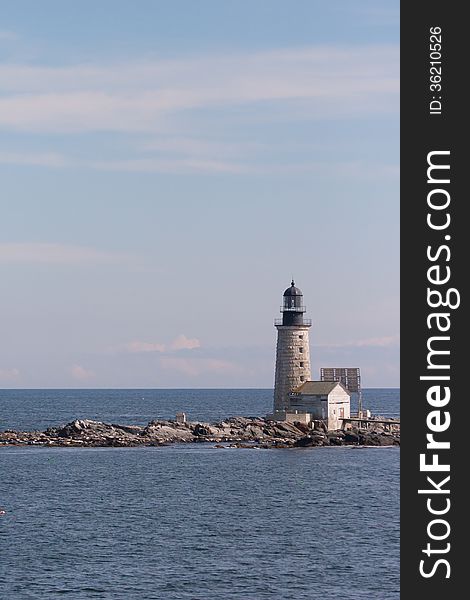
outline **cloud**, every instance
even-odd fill
[[[148,353],[170,353],[182,350],[190,350],[198,348],[201,346],[200,341],[196,338],[189,338],[183,334],[181,334],[168,344],[157,342],[153,342],[136,340],[118,345],[110,348],[110,353],[129,353],[133,354]]]
[[[226,173],[237,174],[254,171],[254,169],[248,166],[226,161],[211,160],[189,159],[182,158],[170,160],[158,158],[139,158],[117,161],[98,161],[89,165],[93,168],[99,170],[138,172],[183,173]]]
[[[0,263],[29,263],[60,264],[75,265],[89,263],[98,263],[117,262],[129,259],[125,255],[113,254],[90,247],[53,243],[27,243],[0,243]]]
[[[19,369],[15,368],[10,368],[6,369],[0,369],[0,381],[4,382],[15,381],[19,378],[20,374],[20,373]]]
[[[70,372],[73,378],[77,380],[84,381],[91,379],[95,376],[94,371],[85,368],[79,364],[75,364],[70,368]]]
[[[198,376],[209,373],[215,374],[219,373],[226,374],[240,373],[242,370],[240,366],[232,362],[218,359],[206,358],[193,358],[171,357],[169,356],[160,358],[160,366],[165,370],[170,370],[178,372],[188,376]]]
[[[400,337],[399,335],[394,335],[390,336],[385,336],[358,340],[354,340],[347,342],[335,344],[328,344],[314,345],[314,347],[330,349],[328,348],[381,348],[394,347],[399,345]]]
[[[288,149],[289,139],[277,144],[270,140],[264,144],[248,139],[240,139],[239,131],[252,131],[255,127],[294,121],[306,123],[322,119],[398,114],[398,46],[384,45],[317,46],[222,54],[207,56],[102,64],[55,66],[4,64],[0,67],[0,129],[38,134],[80,134],[108,132],[125,134],[112,147],[122,151],[98,153],[95,145],[85,154],[23,151],[0,150],[0,164],[41,166],[47,168],[73,168],[111,172],[228,175],[259,174],[263,175],[308,173],[359,180],[396,179],[398,171],[396,165],[362,163],[358,161],[311,161],[312,147],[303,148],[301,142]]]
[[[398,335],[392,336],[386,336],[374,338],[370,338],[362,340],[358,340],[351,344],[357,347],[365,347],[363,346],[372,347],[387,347],[394,346],[398,345],[400,339]]]
[[[155,60],[151,62],[101,65],[69,65],[65,67],[46,67],[9,64],[0,67],[0,127],[33,132],[71,132],[82,133],[87,131],[156,132],[178,128],[178,122],[170,116],[193,110],[193,118],[197,119],[203,109],[219,109],[251,105],[265,112],[274,103],[283,103],[290,117],[295,115],[295,103],[300,102],[309,109],[310,118],[314,119],[328,115],[368,114],[371,110],[381,113],[396,109],[399,85],[398,66],[398,47],[390,45],[322,46],[171,60]],[[395,104],[390,104],[390,98],[395,98]]]
[[[139,341],[133,341],[119,346],[119,348],[130,353],[137,353],[160,352],[165,352],[165,344],[147,342]]]
[[[292,174],[313,173],[322,177],[338,177],[363,181],[382,179],[398,179],[400,166],[374,163],[371,167],[371,163],[356,161],[332,161],[302,162],[278,164],[256,164],[244,162],[227,161],[180,157],[169,159],[156,158],[138,158],[115,161],[98,161],[89,163],[88,166],[94,169],[106,171],[154,173],[227,174],[237,175],[244,174]]]
[[[360,161],[335,161],[329,162],[325,161],[322,162],[298,163],[294,165],[286,164],[281,166],[277,169],[284,173],[301,173],[312,172],[319,176],[334,177],[342,177],[362,181],[366,180],[389,179],[398,179],[400,172],[399,164],[382,164],[374,162]]]
[[[219,157],[238,158],[246,157],[247,152],[254,154],[269,149],[268,145],[257,142],[248,142],[246,141],[242,143],[233,141],[227,142],[205,138],[173,136],[161,136],[144,142],[139,145],[139,149],[148,152],[159,152],[168,155],[191,157],[197,156],[207,158]]]
[[[190,350],[201,347],[200,341],[196,338],[187,338],[184,334],[180,334],[171,344],[171,349],[176,351],[186,349]]]
[[[0,30],[0,41],[14,41],[18,39],[19,38],[18,34],[12,31],[6,30]]]
[[[0,152],[0,164],[23,165],[50,167],[62,167],[67,166],[68,162],[63,156],[56,153],[22,153]]]
[[[314,173],[320,177],[338,177],[363,181],[390,179],[398,179],[400,170],[398,165],[372,163],[364,161],[314,161],[277,164],[252,162],[258,158],[253,152],[256,146],[260,152],[262,146],[250,143],[234,145],[233,155],[240,154],[239,160],[221,160],[217,157],[218,153],[224,154],[225,144],[201,139],[201,151],[198,150],[199,145],[195,139],[193,143],[179,143],[176,139],[174,145],[168,142],[168,151],[170,158],[161,156],[130,158],[122,160],[86,160],[55,153],[20,153],[0,152],[0,164],[37,166],[55,168],[81,168],[102,171],[110,171],[140,173],[201,174],[267,174],[271,175],[280,174],[288,175],[307,173]],[[166,144],[156,146],[163,152]],[[214,158],[203,155],[212,151]],[[182,155],[171,155],[179,151]],[[253,155],[248,159],[249,152]],[[186,155],[193,152],[193,156]],[[230,154],[227,149],[226,154]]]

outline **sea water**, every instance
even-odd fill
[[[399,450],[395,448],[364,448],[334,447],[280,450],[216,449],[213,443],[144,448],[62,448],[0,447],[0,505],[6,512],[0,519],[0,597],[16,600],[44,598],[174,600],[184,599],[257,600],[337,600],[399,600]],[[191,420],[213,421],[231,415],[262,415],[271,408],[272,390],[4,390],[0,392],[0,428],[42,429],[78,418],[92,418],[114,423],[144,424],[153,418],[169,418],[184,409]],[[387,416],[399,415],[399,390],[365,390],[364,406]]]

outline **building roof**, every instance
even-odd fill
[[[349,394],[348,390],[345,387],[341,382],[310,381],[307,381],[293,390],[293,393],[300,393],[308,395],[327,395],[338,385],[345,391]]]
[[[293,279],[291,282],[291,286],[285,290],[283,296],[301,296],[303,295],[300,289],[296,287],[295,288],[295,283]]]

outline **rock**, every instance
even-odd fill
[[[112,427],[117,430],[134,435],[140,435],[144,428],[140,426],[131,425],[129,426],[121,425],[117,425],[113,424]]]
[[[308,434],[310,430],[309,426],[306,424],[299,421],[295,421],[297,422],[294,422],[295,427],[300,431],[306,434]]]
[[[344,437],[334,436],[332,436],[328,438],[329,442],[330,445],[334,445],[336,446],[343,445],[344,443]]]
[[[389,446],[394,444],[394,436],[390,436],[389,434],[382,434],[374,432],[368,432],[360,436],[360,444],[368,446]]]
[[[327,430],[325,423],[322,421],[314,421],[313,424],[314,430],[324,432],[325,432],[326,434]]]
[[[207,436],[211,434],[210,429],[206,427],[201,424],[197,424],[194,429],[193,432],[195,436]]]
[[[111,424],[84,419],[77,419],[61,427],[50,427],[43,432],[34,431],[26,432],[8,431],[0,432],[0,444],[88,447],[109,446],[107,447],[157,446],[175,443],[212,442],[219,448],[223,447],[222,442],[240,447],[277,448],[305,447],[349,444],[383,446],[400,444],[399,431],[394,433],[370,430],[358,430],[327,432],[317,423],[317,429],[312,429],[300,421],[293,423],[269,421],[259,417],[232,417],[216,423],[187,422],[183,424],[165,420],[152,420],[145,426]]]
[[[356,445],[360,443],[360,435],[351,431],[352,432],[346,432],[344,438],[344,440],[345,444],[350,445]]]
[[[318,436],[305,436],[295,441],[293,445],[295,447],[309,447],[323,445],[323,438],[322,438]]]
[[[329,437],[339,437],[343,439],[345,436],[345,431],[343,430],[335,430],[333,431],[328,431],[326,435]]]

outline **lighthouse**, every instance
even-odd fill
[[[306,309],[303,303],[303,295],[300,289],[295,286],[293,279],[290,287],[286,289],[283,295],[283,304],[280,309],[282,316],[281,320],[276,318],[274,324],[277,330],[277,340],[274,395],[274,405],[273,412],[286,411],[289,407],[289,392],[311,379],[311,371],[309,349],[309,329],[311,325],[311,320],[304,317]]]

